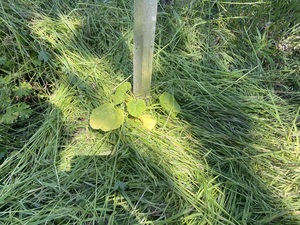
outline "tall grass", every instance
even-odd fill
[[[17,76],[33,86],[37,101],[31,106],[36,113],[29,118],[30,123],[20,123],[5,134],[4,124],[0,126],[1,139],[10,138],[21,130],[31,131],[31,135],[22,140],[22,145],[9,150],[6,158],[0,166],[0,224],[277,224],[300,224],[300,207],[299,104],[300,96],[299,57],[299,5],[293,1],[191,1],[187,3],[180,1],[159,6],[153,74],[152,104],[156,103],[158,95],[164,91],[173,92],[183,111],[177,118],[170,117],[154,105],[149,111],[157,120],[157,127],[150,132],[143,129],[137,121],[130,119],[118,130],[106,133],[91,130],[87,121],[93,108],[108,101],[116,86],[127,78],[131,81],[133,36],[132,23],[132,1],[73,1],[9,0],[0,3],[1,55],[7,57],[10,65],[0,68],[0,76]]]

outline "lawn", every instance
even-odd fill
[[[89,118],[93,110],[101,104],[111,102],[115,90],[124,82],[132,82],[133,68],[133,0],[7,0],[0,3],[0,224],[48,225],[61,224],[87,225],[142,224],[196,224],[261,225],[265,224],[300,225],[300,3],[295,0],[217,0],[163,1],[159,2],[154,51],[152,89],[145,114],[150,115],[157,123],[151,131],[144,127],[140,120],[126,114],[125,121],[120,128],[104,132],[90,128]],[[165,92],[172,94],[180,106],[179,114],[167,113],[159,103],[159,96]],[[126,112],[126,103],[117,106]]]

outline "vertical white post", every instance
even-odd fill
[[[154,45],[155,31],[157,11],[157,0],[134,0],[134,63],[134,67],[133,90],[135,95],[142,98],[150,96],[151,85],[152,67]]]

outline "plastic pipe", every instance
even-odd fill
[[[134,70],[133,87],[133,91],[136,97],[145,98],[150,96],[151,85],[152,69],[153,53],[154,47],[155,31],[157,12],[157,0],[134,0],[134,64]]]

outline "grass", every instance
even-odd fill
[[[300,224],[300,171],[299,128],[300,94],[299,57],[300,7],[296,1],[190,1],[186,3],[179,1],[159,6],[153,74],[153,83],[151,103],[155,104],[160,93],[167,91],[174,94],[182,109],[182,113],[176,118],[169,117],[157,106],[148,110],[157,120],[157,127],[151,132],[144,130],[137,121],[130,119],[118,130],[106,133],[92,130],[88,124],[89,115],[96,106],[109,100],[114,88],[127,79],[132,80],[132,51],[133,45],[132,12],[133,2],[125,1],[54,1],[31,0],[0,2],[0,36],[2,41],[0,56],[7,58],[0,68],[1,79],[8,78],[14,86],[26,81],[32,87],[31,100],[26,100],[33,112],[28,119],[0,126],[1,148],[6,152],[0,166],[0,224],[242,224]]]

